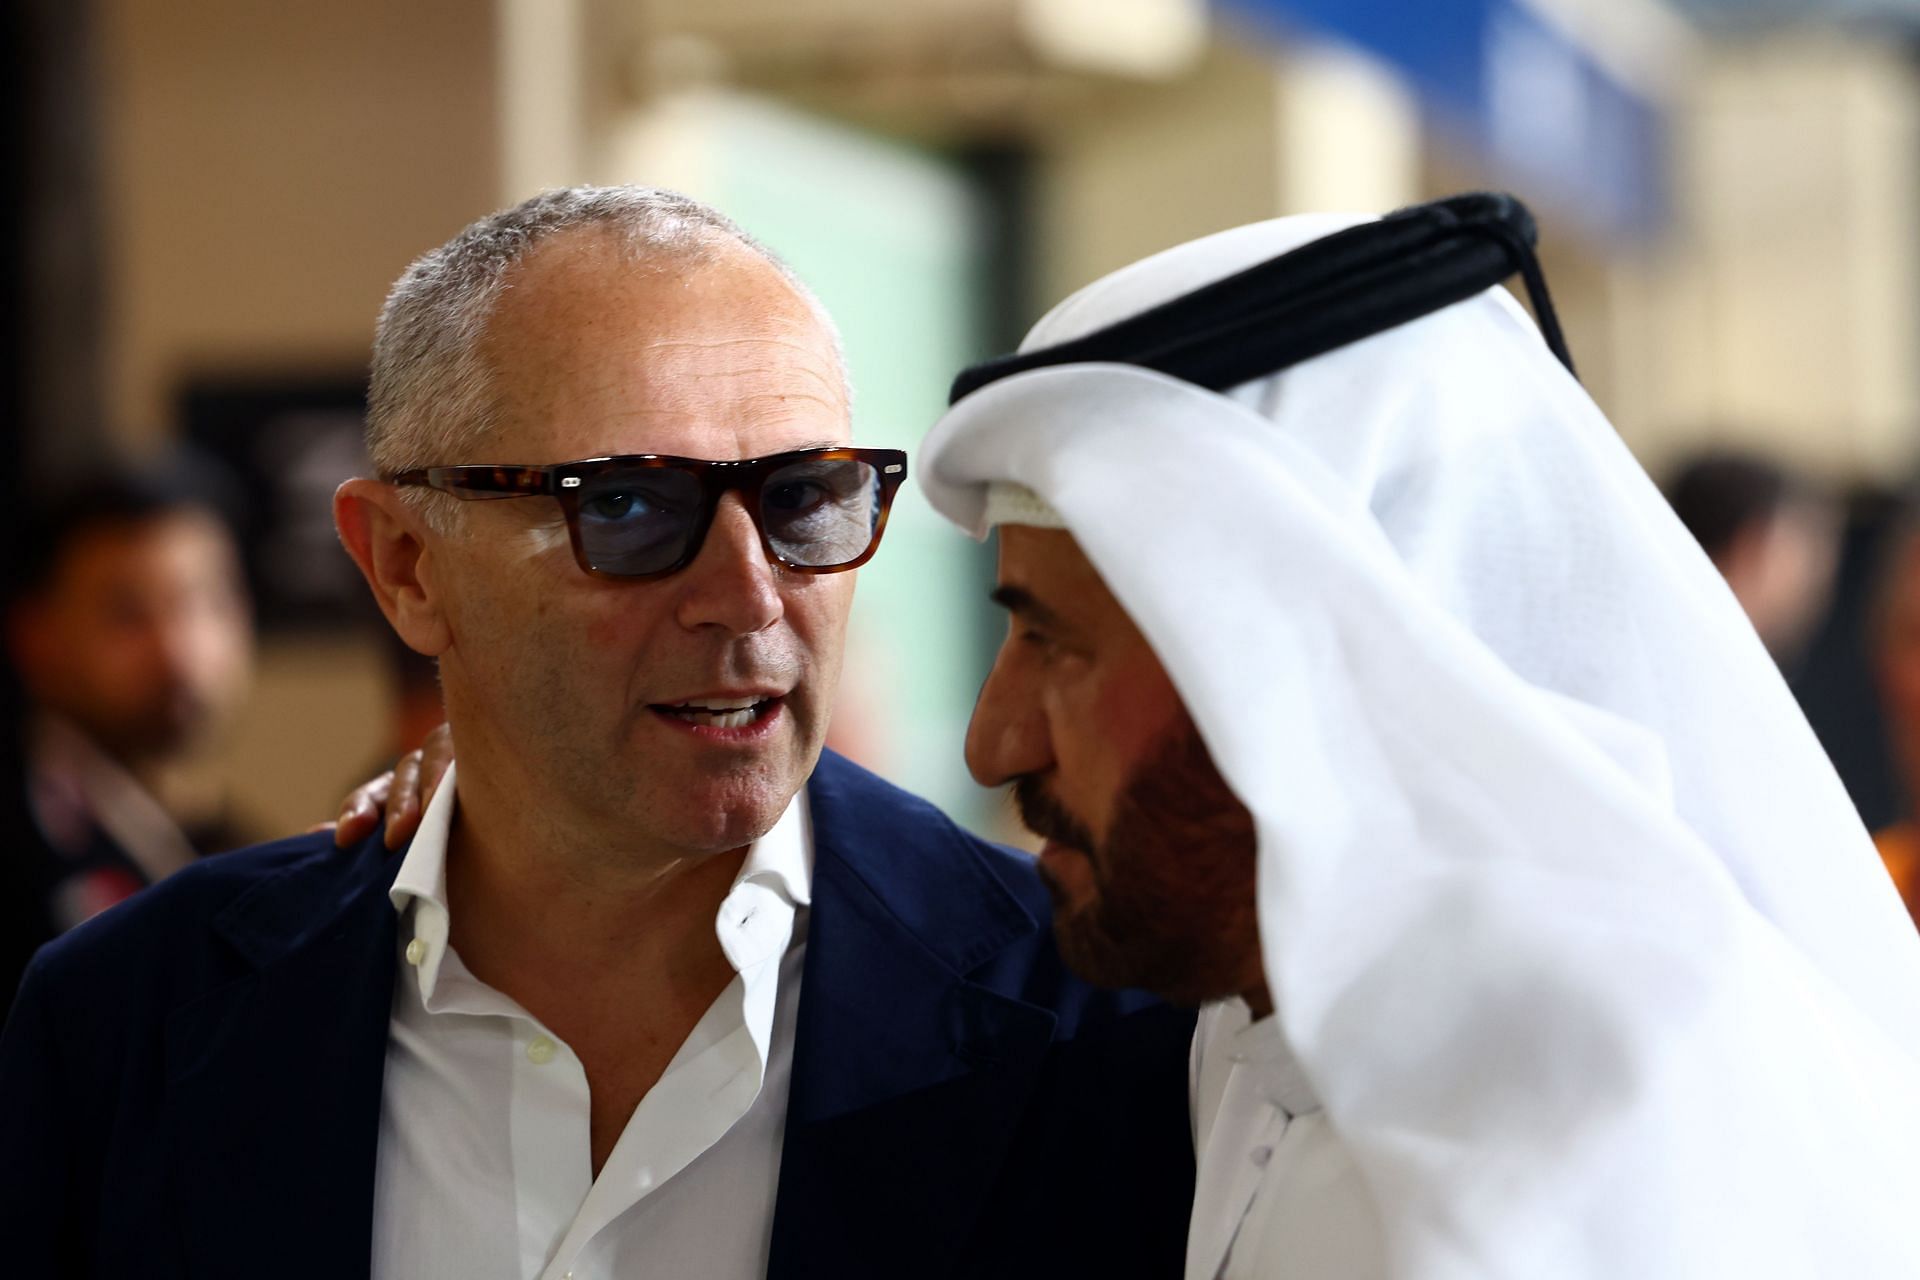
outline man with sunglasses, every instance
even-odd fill
[[[377,478],[348,481],[335,498],[340,535],[398,635],[437,661],[459,764],[402,856],[372,837],[338,853],[323,834],[238,853],[191,872],[40,953],[0,1045],[0,1210],[21,1275],[514,1277],[1167,1275],[1178,1271],[1193,1173],[1184,1084],[1191,1019],[1139,996],[1096,993],[1066,973],[1052,943],[1046,894],[1029,861],[971,838],[929,807],[822,750],[855,575],[877,547],[906,458],[848,445],[848,390],[831,323],[788,272],[714,211],[666,193],[620,188],[558,191],[478,222],[407,270],[390,295],[376,335],[368,431]]]

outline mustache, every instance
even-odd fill
[[[677,664],[673,679],[682,684],[758,685],[765,684],[789,688],[799,685],[810,674],[812,665],[804,648],[791,635],[773,636],[757,633],[749,636],[731,637],[699,656]],[[658,675],[667,668],[662,664],[651,669],[650,674]]]
[[[1034,834],[1061,845],[1084,852],[1093,852],[1094,842],[1090,830],[1051,795],[1037,775],[1030,774],[1014,779],[1011,795],[1022,822]]]

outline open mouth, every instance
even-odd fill
[[[664,715],[695,726],[718,729],[739,729],[749,727],[770,713],[781,701],[777,697],[757,700],[737,699],[702,699],[673,704],[656,704],[653,709]]]

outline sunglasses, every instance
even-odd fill
[[[391,484],[430,487],[467,501],[550,495],[559,500],[577,563],[590,575],[625,579],[658,579],[684,568],[696,558],[722,496],[739,491],[768,555],[784,567],[807,574],[850,570],[864,564],[877,549],[894,495],[907,475],[906,453],[888,449],[822,448],[735,461],[715,461],[656,455],[618,456],[539,466],[452,465],[398,472]]]

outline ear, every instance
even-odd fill
[[[451,631],[433,572],[433,548],[437,539],[417,509],[403,500],[396,487],[377,481],[357,477],[341,484],[334,495],[334,517],[343,545],[362,573],[384,615],[405,644],[423,656],[438,657],[450,647]]]

